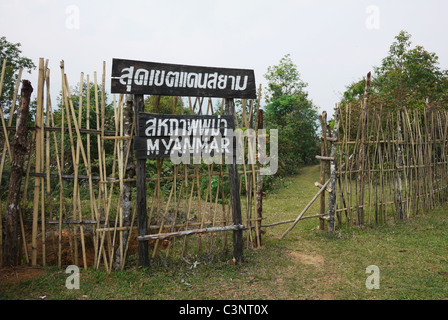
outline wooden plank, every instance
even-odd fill
[[[241,69],[220,68],[159,63],[119,59],[114,58],[112,62],[111,89],[111,93],[124,93],[158,95],[171,96],[202,97],[212,97],[254,99],[256,98],[255,78],[253,70]]]

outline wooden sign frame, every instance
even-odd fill
[[[134,94],[133,98],[135,122],[135,138],[134,145],[139,145],[139,138],[145,137],[144,128],[139,125],[139,116],[144,113],[144,94],[172,96],[189,96],[218,97],[225,98],[225,114],[224,118],[234,127],[235,107],[233,98],[256,99],[254,70],[199,67],[180,65],[172,65],[131,60],[113,59],[111,93]],[[136,174],[136,184],[137,190],[136,209],[138,225],[138,244],[139,266],[149,267],[149,247],[147,234],[148,228],[147,202],[146,195],[146,157],[137,157]],[[235,263],[241,263],[243,259],[243,231],[240,194],[239,189],[239,179],[235,152],[232,152],[232,161],[228,165],[230,187],[233,227],[233,253]],[[208,77],[205,89],[204,82],[200,83],[200,73],[203,78]],[[166,75],[164,84],[161,83],[163,70]],[[233,134],[232,146],[236,146],[236,139]],[[158,70],[160,74],[156,84],[155,79]],[[204,119],[209,116],[198,116]],[[164,115],[171,117],[175,115]]]

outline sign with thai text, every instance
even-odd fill
[[[221,115],[216,116],[204,115],[175,115],[144,113],[139,113],[138,118],[138,136],[134,136],[134,148],[136,159],[165,158],[187,156],[187,157],[206,154],[212,156],[231,154],[234,148],[232,139],[235,125],[233,116]]]
[[[177,96],[213,97],[228,98],[256,99],[255,77],[253,70],[193,66],[169,64],[118,59],[113,59],[112,66],[112,70],[111,93],[145,94],[154,95]]]

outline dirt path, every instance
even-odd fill
[[[332,289],[333,285],[341,280],[339,275],[333,271],[334,267],[329,259],[325,257],[325,252],[317,246],[315,242],[308,237],[310,230],[317,228],[320,223],[317,219],[301,220],[292,231],[282,240],[278,240],[278,245],[284,253],[284,258],[288,260],[288,266],[279,270],[276,281],[280,290],[284,290],[288,299],[302,298],[307,299],[330,300],[335,299],[335,294]],[[269,194],[264,203],[264,210],[267,223],[282,221],[296,218],[303,209],[318,191],[313,182],[319,181],[319,166],[304,167],[300,174],[285,180],[283,185],[276,189],[277,191]],[[291,224],[286,224],[274,227],[268,229],[266,235],[278,239]],[[304,216],[313,215],[319,213],[319,202],[317,200]]]

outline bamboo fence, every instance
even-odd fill
[[[93,73],[93,83],[89,75],[80,74],[78,91],[74,93],[70,87],[63,60],[61,64],[60,76],[62,80],[60,108],[54,108],[50,94],[50,71],[48,61],[40,58],[38,83],[33,85],[37,94],[36,114],[29,127],[30,144],[22,190],[22,200],[19,214],[20,220],[20,234],[19,262],[34,265],[56,265],[60,267],[71,264],[86,267],[103,268],[109,271],[124,268],[132,254],[135,258],[137,231],[135,212],[135,178],[132,174],[132,136],[129,132],[129,124],[125,124],[128,100],[125,95],[113,96],[113,118],[108,117],[106,107],[106,65],[104,61],[100,84],[96,72]],[[169,160],[157,159],[147,163],[148,234],[151,238],[150,243],[151,256],[155,259],[178,259],[193,255],[227,252],[232,239],[227,233],[218,231],[232,229],[231,209],[229,204],[228,175],[226,164],[171,164]],[[257,164],[248,164],[246,159],[239,167],[240,187],[243,205],[243,221],[247,246],[260,246],[261,208],[262,183]],[[9,115],[1,113],[2,129],[0,135],[1,160],[0,167],[0,230],[4,216],[11,158],[11,146],[13,142],[16,101],[21,79],[20,70]],[[224,101],[219,104],[208,98],[172,97],[172,113],[176,113],[179,98],[191,114],[223,114]],[[242,114],[235,119],[238,128],[258,128],[259,100],[241,100]],[[246,152],[253,155],[254,151],[246,141]],[[155,97],[156,112],[161,97]],[[126,205],[130,206],[130,212],[125,212]],[[130,133],[135,125],[132,120]]]
[[[418,214],[422,214],[440,205],[446,204],[448,197],[448,156],[447,152],[448,142],[448,112],[440,108],[430,108],[427,104],[423,111],[403,109],[393,112],[380,109],[368,110],[358,118],[352,117],[352,106],[348,104],[335,109],[339,123],[338,138],[329,141],[325,138],[335,134],[334,130],[323,124],[326,129],[326,135],[321,136],[325,143],[335,147],[334,159],[329,162],[335,165],[334,209],[332,213],[329,202],[328,215],[335,214],[336,226],[349,225],[377,225],[407,218]]]

